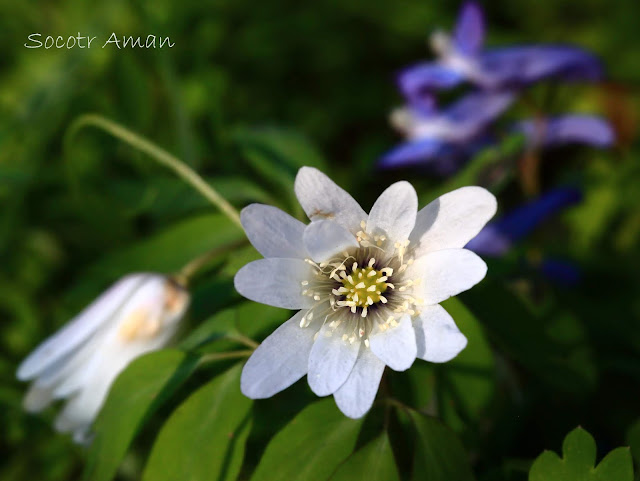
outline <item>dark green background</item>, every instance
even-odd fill
[[[84,452],[48,427],[54,411],[36,417],[23,414],[19,403],[25,388],[13,378],[16,366],[27,353],[120,275],[135,269],[174,269],[217,242],[216,224],[205,219],[179,231],[178,223],[214,212],[206,202],[140,153],[96,130],[83,130],[69,141],[66,156],[63,147],[66,130],[79,114],[97,112],[142,134],[196,168],[239,208],[252,201],[274,203],[296,214],[290,190],[296,163],[305,165],[308,152],[291,147],[293,162],[282,162],[277,149],[259,143],[279,128],[288,140],[303,135],[326,157],[326,173],[350,190],[367,210],[390,181],[406,177],[417,187],[422,205],[454,182],[487,184],[498,196],[501,213],[529,198],[517,169],[518,154],[497,154],[500,182],[484,171],[446,183],[416,171],[379,174],[372,168],[376,158],[398,140],[386,122],[391,108],[402,102],[394,87],[394,71],[431,55],[424,42],[433,27],[451,28],[458,8],[457,2],[339,0],[308,3],[283,1],[88,2],[69,0],[60,2],[2,2],[0,21],[0,374],[0,479],[76,480],[82,469]],[[619,144],[607,153],[584,148],[563,149],[540,156],[541,191],[566,183],[583,187],[586,201],[545,225],[506,258],[489,262],[489,279],[461,299],[478,318],[496,354],[489,397],[466,419],[455,416],[446,419],[460,434],[480,479],[526,479],[527,464],[544,449],[558,450],[564,435],[580,423],[592,433],[603,453],[626,443],[627,428],[638,416],[640,369],[640,224],[637,122],[640,36],[637,1],[524,1],[486,2],[490,45],[538,42],[575,42],[602,57],[610,81],[600,86],[539,86],[527,92],[530,100],[544,112],[583,111],[608,115],[618,128]],[[243,258],[215,262],[198,279],[189,325],[194,327],[218,308],[236,302],[230,279]],[[579,286],[561,287],[538,274],[536,260],[551,255],[573,261],[584,273]],[[97,35],[91,49],[26,49],[27,35],[37,32],[45,35]],[[162,50],[100,48],[110,34],[170,36],[176,47]],[[163,416],[156,418],[125,462],[122,479],[135,479]],[[258,454],[280,424],[260,428],[247,445]],[[190,242],[173,239],[140,246],[149,237],[176,230]],[[519,104],[509,116],[515,118],[531,114],[527,107]],[[293,412],[304,407],[295,396],[285,397],[280,402],[291,402]],[[248,455],[243,472],[251,472],[259,454]],[[402,474],[410,472],[410,462],[397,455]],[[399,375],[390,379],[401,387],[410,381]],[[255,329],[258,341],[269,331]],[[263,154],[271,163],[255,162]],[[475,394],[461,387],[462,396]]]

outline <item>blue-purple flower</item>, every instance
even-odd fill
[[[441,114],[432,113],[428,115],[421,114],[419,109],[403,109],[395,112],[392,120],[396,129],[402,132],[407,140],[383,155],[379,162],[381,168],[390,168],[420,166],[427,168],[430,172],[441,175],[450,175],[460,168],[467,159],[495,142],[495,137],[489,130],[490,125],[501,112],[508,107],[513,95],[507,92],[503,97],[497,93],[477,93],[469,95]],[[526,144],[529,148],[548,149],[573,144],[581,144],[599,148],[608,148],[614,145],[616,139],[614,130],[608,121],[598,116],[582,114],[570,114],[565,116],[532,118],[513,123],[510,131],[524,135]]]
[[[515,123],[513,130],[524,134],[530,146],[547,148],[576,143],[590,145],[594,147],[604,148],[611,147],[615,141],[615,134],[609,122],[602,118],[596,116],[576,114],[550,118],[530,119]]]
[[[486,133],[488,126],[512,104],[515,96],[511,91],[495,92],[486,92],[478,91],[466,95],[449,107],[439,111],[432,99],[427,108],[425,102],[420,106],[409,106],[396,110],[392,115],[392,124],[408,140],[385,154],[379,162],[379,166],[387,168],[420,164],[429,167],[433,172],[445,175],[450,174],[458,168],[463,160],[486,144]]]
[[[501,257],[507,254],[515,244],[528,236],[541,224],[564,209],[582,201],[582,192],[574,187],[560,187],[552,190],[523,205],[512,210],[497,220],[486,225],[480,233],[464,247],[486,257]],[[544,256],[535,260],[527,259],[527,263],[538,271],[545,277],[557,284],[568,286],[576,284],[580,278],[580,269],[575,265],[567,260],[551,258]]]
[[[398,81],[400,89],[409,101],[416,104],[422,103],[424,97],[434,91],[451,88],[465,82],[469,82],[481,88],[489,89],[520,88],[548,78],[554,78],[570,81],[597,81],[603,78],[603,71],[597,58],[586,50],[571,45],[526,45],[492,49],[484,49],[485,23],[481,9],[477,4],[470,2],[462,7],[453,36],[439,31],[432,35],[431,43],[438,57],[436,61],[417,64],[406,69],[399,74]]]
[[[566,207],[579,203],[582,199],[582,194],[578,189],[569,187],[554,189],[519,207],[509,212],[497,220],[487,224],[479,234],[467,244],[466,248],[482,255],[497,257],[504,255],[511,249],[514,244],[527,236],[544,221]]]

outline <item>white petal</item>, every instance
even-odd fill
[[[446,362],[457,356],[467,345],[467,339],[460,331],[452,318],[446,310],[440,305],[424,306],[421,310],[420,314],[414,320],[414,325],[418,350],[417,357],[431,362],[440,363]]]
[[[125,277],[112,286],[77,316],[73,319],[59,331],[36,348],[20,365],[17,372],[17,377],[21,380],[33,379],[50,366],[79,346],[109,319],[135,291],[155,276],[150,274],[132,274]]]
[[[434,305],[471,288],[485,277],[487,271],[487,267],[483,260],[474,253],[465,249],[447,249],[429,253],[415,261],[411,267],[406,271],[406,276],[411,279],[422,278],[420,285],[415,287],[416,297],[422,298],[426,305]]]
[[[312,259],[317,262],[321,262],[328,259],[333,255],[352,247],[360,247],[354,235],[344,227],[332,221],[325,220],[311,222],[305,229],[303,236],[304,244]]]
[[[297,174],[294,187],[297,198],[311,221],[323,220],[332,220],[348,229],[354,234],[361,230],[360,223],[367,220],[367,215],[356,201],[344,190],[338,186],[328,177],[317,169],[310,167],[302,167]]]
[[[117,349],[115,352],[108,352],[107,335],[101,335],[93,339],[77,354],[70,359],[64,369],[60,372],[55,380],[56,383],[53,390],[53,396],[57,399],[68,397],[83,389],[95,382],[92,378],[96,378],[96,371],[99,369],[101,364],[114,364],[119,361],[121,354]],[[110,375],[101,382],[111,382],[107,379],[115,376],[115,375]]]
[[[155,276],[148,279],[120,308],[106,323],[62,362],[41,373],[37,382],[53,387],[53,397],[58,398],[68,397],[83,389],[95,382],[108,383],[133,359],[143,353],[159,348],[165,344],[177,329],[177,322],[184,312],[188,303],[188,298],[183,289],[170,284],[164,276]]]
[[[55,422],[56,429],[63,432],[74,431],[78,440],[81,434],[86,433],[101,407],[113,383],[119,374],[136,358],[146,353],[160,348],[165,345],[175,326],[170,326],[169,330],[149,339],[139,339],[124,343],[119,334],[120,325],[116,323],[110,330],[94,341],[101,344],[94,349],[94,355],[81,367],[81,371],[74,373],[76,388],[72,393],[72,386],[67,383],[65,395],[72,395]],[[56,390],[60,390],[65,386],[61,383]]]
[[[105,399],[110,384],[106,386],[106,390],[104,384],[98,384],[95,389],[85,389],[68,401],[54,422],[55,429],[59,432],[68,432],[75,431],[79,433],[87,431],[97,415]]]
[[[301,283],[314,277],[313,268],[302,260],[296,259],[270,258],[254,261],[242,267],[236,274],[234,281],[236,290],[245,297],[254,301],[278,307],[293,309],[302,309],[311,307],[314,303],[312,298],[302,295],[303,288]]]
[[[101,330],[99,335],[95,335],[76,351],[64,359],[64,362],[58,363],[41,373],[36,380],[37,385],[44,387],[51,388],[54,398],[59,398],[68,396],[82,387],[90,369],[92,365],[92,360],[100,356],[104,335]]]
[[[42,411],[45,408],[50,405],[53,400],[51,389],[43,388],[34,383],[29,389],[23,401],[23,408],[28,412],[34,413]]]
[[[320,330],[311,350],[308,365],[308,382],[313,392],[319,396],[325,396],[333,393],[345,382],[353,368],[357,358],[361,343],[360,338],[356,337],[353,343],[342,339],[343,334],[353,335],[344,329],[346,322],[343,321],[342,325],[334,329],[330,327],[327,321]]]
[[[251,204],[243,209],[241,213],[241,222],[252,245],[265,257],[298,258],[303,259],[309,257],[303,245],[302,236],[305,228],[304,224],[276,207],[259,204]]]
[[[335,401],[340,410],[348,417],[356,419],[362,417],[371,407],[374,401],[384,369],[385,365],[378,357],[374,355],[370,349],[363,346],[360,351],[357,361],[347,380],[334,394]]]
[[[404,315],[398,322],[397,326],[389,328],[383,331],[378,330],[369,337],[371,351],[388,366],[397,371],[403,371],[409,368],[413,363],[416,358],[417,350],[415,332],[409,315]]]
[[[304,310],[297,313],[290,319],[284,323],[262,342],[249,359],[243,369],[241,379],[241,390],[244,395],[253,399],[261,399],[270,397],[293,384],[307,373],[309,356],[313,343],[313,338],[318,329],[311,326],[300,328],[300,322],[302,318],[308,311]]]
[[[483,188],[475,186],[463,187],[443,195],[426,206],[418,212],[415,227],[409,239],[413,243],[419,243],[415,252],[417,257],[429,252],[445,249],[462,248],[474,237],[475,237],[496,212],[497,204],[495,197],[490,192]]]
[[[385,234],[393,241],[403,241],[407,240],[415,225],[418,205],[417,195],[412,185],[405,181],[401,181],[394,184],[387,188],[378,198],[371,209],[367,225],[367,232],[374,234],[380,231]]]

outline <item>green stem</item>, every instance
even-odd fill
[[[233,249],[246,245],[248,241],[245,239],[219,247],[213,249],[189,261],[173,276],[178,283],[186,287],[193,275],[214,258]]]
[[[251,348],[250,350],[245,350],[228,352],[218,353],[213,353],[202,356],[199,361],[200,365],[205,363],[217,361],[221,360],[234,359],[248,357],[254,352]]]
[[[259,343],[248,337],[242,334],[238,333],[228,334],[225,337],[230,340],[236,341],[254,350],[259,346]]]
[[[79,117],[71,124],[66,135],[65,147],[69,147],[71,138],[83,127],[92,126],[100,129],[125,142],[148,155],[158,163],[170,169],[195,189],[218,208],[233,222],[241,227],[240,216],[234,207],[230,204],[214,189],[203,180],[200,175],[179,159],[163,149],[157,146],[145,138],[127,129],[116,123],[96,114],[86,114]]]
[[[389,405],[394,406],[406,411],[413,411],[414,409],[399,401],[394,398],[388,397],[380,400],[380,401]]]

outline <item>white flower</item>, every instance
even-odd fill
[[[111,385],[119,373],[134,359],[144,353],[163,347],[175,331],[189,303],[189,296],[186,290],[168,278],[158,274],[137,273],[126,276],[112,286],[82,312],[59,331],[43,343],[22,362],[16,376],[21,380],[34,380],[24,400],[24,406],[27,411],[38,412],[57,399],[67,399],[66,405],[55,421],[55,429],[61,432],[73,432],[74,441],[81,443],[89,441],[89,428],[102,405]]]
[[[362,417],[372,406],[385,365],[397,371],[409,369],[416,357],[433,362],[445,362],[456,356],[468,343],[450,316],[438,303],[471,287],[485,277],[486,265],[477,255],[463,248],[496,212],[496,199],[481,187],[465,187],[444,195],[417,212],[417,195],[408,181],[395,183],[383,192],[367,215],[353,198],[318,170],[305,167],[298,172],[294,191],[312,223],[305,225],[276,208],[258,204],[249,205],[241,212],[242,223],[251,242],[265,258],[247,264],[235,276],[235,287],[242,295],[257,302],[300,311],[282,325],[259,346],[245,365],[241,380],[242,393],[251,398],[267,398],[286,388],[306,374],[311,389],[319,396],[334,395],[337,405],[348,417]]]

